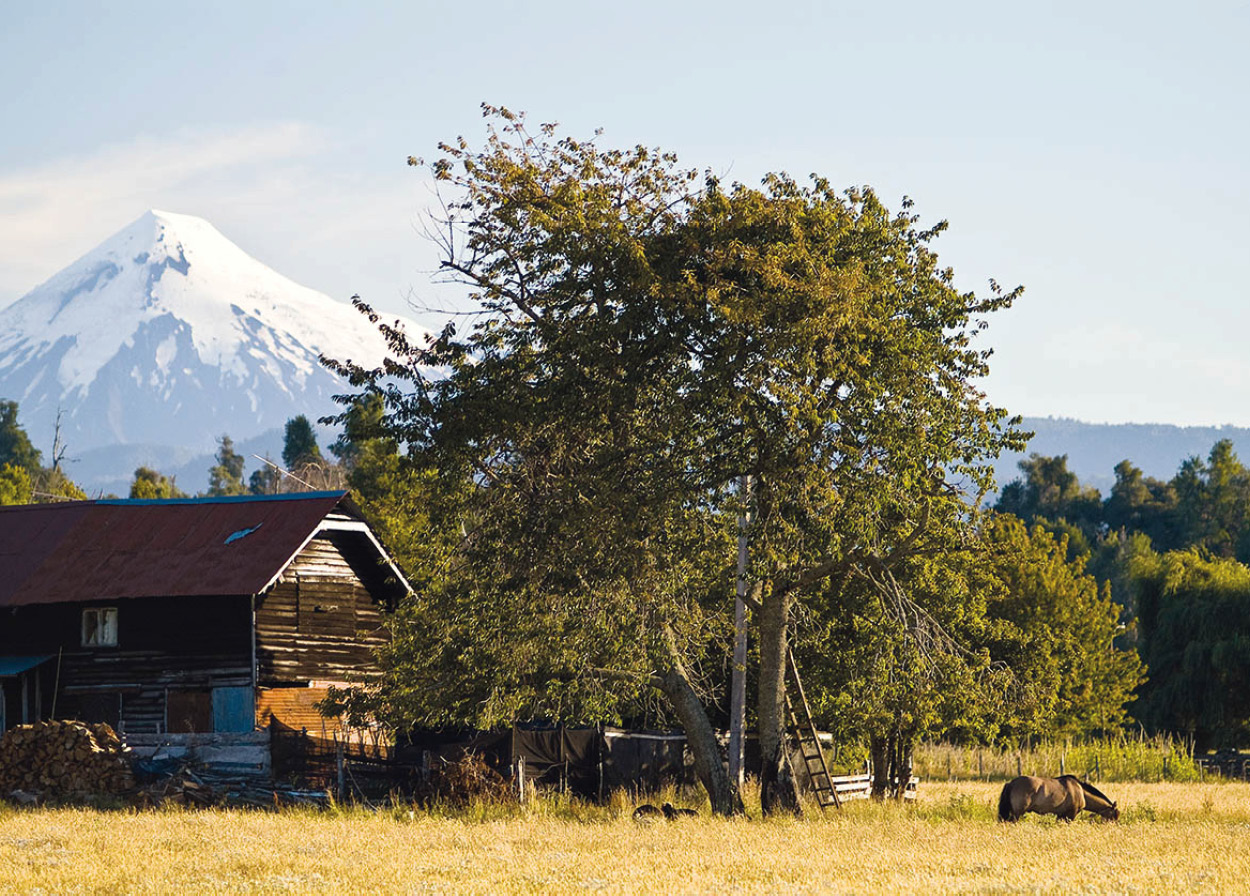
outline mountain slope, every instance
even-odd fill
[[[301,413],[313,419],[335,411],[331,395],[343,391],[344,383],[319,364],[319,354],[372,366],[380,364],[387,348],[376,327],[351,307],[287,279],[246,254],[203,219],[152,210],[0,313],[0,397],[20,402],[20,420],[39,446],[48,449],[58,408],[62,412],[61,433],[71,455],[118,445],[151,445],[210,451],[215,437],[227,432],[237,440],[256,436]],[[403,321],[409,334],[423,334],[418,326]]]

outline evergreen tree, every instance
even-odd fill
[[[286,469],[293,471],[298,467],[321,459],[321,453],[311,424],[306,416],[300,415],[287,421],[285,428],[284,448],[282,454],[283,463]]]
[[[1136,716],[1149,730],[1164,731],[1193,738],[1197,750],[1243,747],[1250,738],[1250,569],[1240,563],[1192,548],[1160,555],[1147,552],[1136,557],[1132,572],[1137,585],[1142,654],[1150,669],[1150,680],[1143,688]]]
[[[1053,529],[1066,529],[1070,537],[1069,544],[1074,556],[1083,551],[1088,554],[1090,546],[1103,531],[1103,511],[1101,495],[1094,488],[1082,486],[1076,474],[1067,469],[1067,455],[1049,457],[1034,453],[1018,463],[1024,476],[1004,486],[995,508],[1001,513],[1010,513],[1030,525],[1040,522]],[[1081,536],[1074,539],[1075,530],[1079,530]]]
[[[0,464],[14,464],[33,474],[41,468],[41,453],[34,448],[27,434],[18,423],[18,403],[14,401],[0,401]]]
[[[210,484],[207,494],[211,496],[230,496],[247,494],[247,489],[243,480],[245,459],[235,452],[232,439],[227,435],[222,435],[218,442],[218,451],[216,455],[216,463],[209,471]]]
[[[1175,488],[1170,484],[1144,475],[1142,471],[1126,459],[1115,467],[1115,481],[1104,507],[1104,515],[1107,525],[1112,531],[1139,532],[1147,535],[1159,549],[1166,550],[1180,546],[1177,542],[1177,523],[1176,519],[1177,499]]]

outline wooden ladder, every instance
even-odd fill
[[[785,688],[786,706],[789,723],[789,733],[796,741],[818,803],[822,810],[832,807],[841,809],[841,803],[830,775],[812,718],[809,704],[806,698],[792,650],[787,649],[787,671],[794,690],[795,698],[791,697],[790,687]]]

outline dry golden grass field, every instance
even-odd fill
[[[623,799],[608,808],[542,805],[511,813],[490,809],[453,818],[397,809],[316,812],[0,810],[0,893],[50,894],[316,893],[338,894],[441,893],[1250,893],[1250,784],[1106,784],[1104,789],[1124,811],[1120,824],[1104,824],[1086,813],[1073,825],[1031,815],[1017,825],[997,824],[993,812],[999,784],[924,783],[916,807],[854,803],[840,813],[805,820],[729,821],[702,818],[649,825],[635,824]]]

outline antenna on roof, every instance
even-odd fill
[[[299,483],[309,490],[314,491],[316,490],[314,486],[294,475],[294,474],[278,465],[266,457],[262,457],[253,453],[252,457],[272,467],[283,475],[292,479]]]

